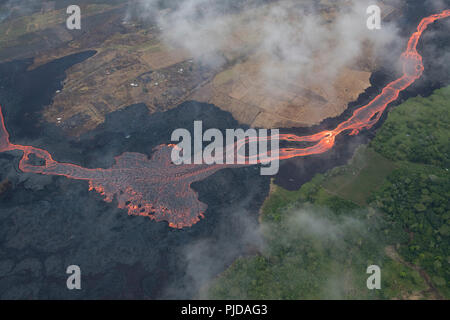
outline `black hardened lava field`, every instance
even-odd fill
[[[251,0],[222,3],[218,0],[134,1],[47,1],[23,3],[11,0],[0,4],[0,300],[199,299],[277,300],[320,299],[448,299],[449,262],[445,254],[449,244],[448,204],[444,201],[448,180],[448,148],[440,148],[448,137],[448,113],[420,123],[421,107],[435,116],[447,97],[450,67],[448,63],[450,8],[442,1],[329,1]],[[286,111],[302,114],[312,108],[305,92],[316,97],[321,106],[339,110],[331,98],[346,100],[339,113],[320,110],[325,116],[308,126],[294,126]],[[261,302],[248,308],[196,309],[190,304],[173,310],[176,315],[216,316],[220,312],[229,315],[261,315]],[[316,73],[333,80],[347,78],[364,87],[326,94]],[[368,31],[365,22],[372,9],[381,11],[381,29]],[[174,138],[176,131],[195,138],[186,144]],[[268,163],[279,167],[273,175],[262,174]],[[434,151],[422,160],[420,148]],[[315,60],[334,58],[327,67]],[[239,163],[239,151],[248,151]],[[81,25],[77,25],[77,13],[82,15]],[[363,26],[355,22],[361,14]],[[184,160],[176,164],[175,154]],[[350,100],[350,90],[357,92]]]

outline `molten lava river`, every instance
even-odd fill
[[[20,171],[34,173],[64,176],[68,178],[89,181],[90,190],[94,190],[105,196],[104,200],[110,202],[116,197],[119,208],[126,208],[129,214],[146,216],[157,221],[167,221],[170,227],[177,228],[189,227],[198,222],[208,206],[198,200],[198,194],[190,187],[193,182],[202,180],[223,168],[240,165],[216,164],[212,165],[200,164],[189,164],[176,165],[171,162],[172,145],[161,145],[155,149],[151,159],[144,154],[127,152],[115,158],[115,164],[109,169],[91,169],[68,163],[61,163],[54,160],[48,151],[34,147],[18,145],[10,143],[0,106],[0,152],[18,150],[24,152],[19,164]],[[421,55],[417,51],[417,44],[422,34],[430,23],[450,16],[450,9],[422,19],[415,32],[411,35],[406,49],[402,54],[403,75],[385,86],[380,94],[367,104],[356,110],[350,118],[340,124],[333,130],[329,130],[306,136],[300,136],[289,134],[281,134],[276,137],[281,141],[315,143],[311,146],[300,148],[280,148],[279,159],[285,159],[323,153],[332,148],[337,135],[349,131],[350,135],[358,134],[361,130],[370,128],[379,120],[387,105],[397,99],[401,91],[408,87],[422,75],[424,68]],[[31,154],[45,162],[41,165],[31,165],[30,160]],[[243,141],[237,141],[234,147],[239,148],[248,142],[247,138]]]

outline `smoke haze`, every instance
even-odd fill
[[[374,1],[346,1],[339,4],[323,5],[324,1],[294,1],[290,0],[276,1],[230,1],[227,6],[218,0],[190,0],[180,1],[170,7],[161,7],[159,0],[141,0],[138,6],[139,10],[134,10],[134,15],[157,23],[162,33],[162,38],[167,45],[188,51],[194,58],[204,63],[219,67],[237,57],[252,55],[261,61],[259,73],[267,82],[296,80],[300,78],[305,81],[321,83],[325,81],[333,83],[339,71],[344,67],[354,65],[354,60],[366,54],[364,48],[371,48],[374,55],[398,38],[397,28],[392,24],[383,22],[381,30],[373,31],[368,30],[366,23],[367,18],[366,9]],[[129,17],[134,16],[131,9]]]

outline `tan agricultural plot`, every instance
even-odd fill
[[[41,37],[45,38],[47,28],[52,28],[50,34],[58,34],[62,44],[57,47],[50,47],[36,58],[31,69],[60,57],[87,50],[97,50],[96,55],[68,70],[63,89],[55,95],[53,103],[45,108],[44,115],[45,119],[62,127],[70,134],[77,135],[94,128],[103,121],[108,113],[136,103],[145,103],[151,112],[168,110],[187,100],[194,100],[211,103],[232,114],[239,122],[258,127],[277,127],[308,126],[319,123],[325,118],[337,116],[369,86],[369,77],[374,66],[370,46],[353,63],[340,68],[332,79],[311,76],[311,71],[286,77],[284,72],[294,66],[281,61],[279,69],[273,55],[259,51],[265,40],[260,32],[269,19],[276,19],[269,14],[273,4],[269,4],[232,14],[225,18],[230,31],[219,52],[213,52],[224,58],[224,65],[202,65],[202,59],[196,59],[188,50],[169,44],[162,30],[155,25],[146,25],[131,21],[124,21],[125,6],[92,5],[84,8],[91,20],[95,22],[95,32],[85,32],[73,38],[62,25],[64,12],[50,9],[25,18],[20,18],[8,25],[0,24],[0,30],[4,31],[0,41],[13,46],[22,35],[38,31]],[[321,1],[321,18],[325,26],[336,17],[335,2]],[[313,68],[321,68],[317,73],[326,73],[329,63],[324,56],[314,62]],[[288,18],[294,27],[298,24],[298,16]],[[269,75],[264,71],[268,65],[273,69]],[[14,30],[13,25],[19,25],[23,28]]]
[[[343,68],[334,84],[324,82],[315,84],[305,79],[300,78],[272,83],[268,83],[265,78],[259,72],[264,62],[252,56],[250,59],[218,74],[210,84],[192,95],[192,99],[211,103],[225,110],[229,111],[240,121],[257,127],[298,126],[306,126],[316,124],[325,118],[337,116],[345,110],[349,102],[355,100],[369,85],[370,72]]]

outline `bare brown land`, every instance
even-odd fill
[[[346,108],[348,103],[356,99],[369,85],[370,72],[345,68],[340,72],[337,80],[331,85],[309,83],[304,79],[296,79],[296,81],[280,81],[268,87],[264,79],[258,72],[262,62],[253,57],[243,63],[236,65],[220,73],[211,81],[192,95],[192,99],[211,103],[225,110],[230,111],[238,121],[257,127],[289,127],[308,126],[320,123],[323,119],[341,114]]]
[[[370,51],[353,64],[340,69],[334,82],[311,80],[299,77],[295,78],[278,79],[269,83],[261,75],[266,57],[252,53],[252,49],[261,41],[257,25],[245,23],[256,16],[265,14],[267,7],[232,15],[230,21],[235,27],[227,49],[222,53],[227,62],[222,67],[208,67],[193,59],[188,52],[168,45],[161,38],[161,31],[158,27],[123,21],[125,5],[98,5],[86,7],[89,17],[84,27],[88,31],[75,35],[64,28],[65,11],[57,10],[47,10],[8,24],[26,26],[12,35],[14,29],[0,24],[3,35],[0,39],[0,60],[3,53],[13,52],[20,43],[20,39],[30,33],[43,40],[55,34],[60,35],[50,44],[26,44],[32,48],[31,52],[39,52],[32,68],[68,54],[92,49],[98,52],[95,56],[69,69],[63,90],[55,95],[54,102],[43,111],[45,119],[65,128],[68,134],[78,135],[97,126],[104,121],[106,114],[134,103],[145,103],[151,112],[167,110],[186,100],[194,100],[212,103],[224,110],[231,112],[238,121],[257,127],[309,126],[318,123],[326,118],[337,116],[368,87],[373,61]],[[334,6],[324,1],[322,14],[331,21],[335,15]]]

